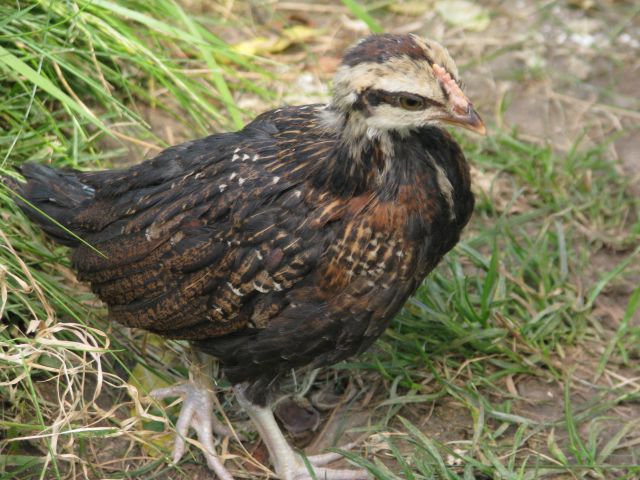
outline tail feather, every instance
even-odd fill
[[[73,247],[78,246],[79,242],[75,235],[82,237],[84,232],[78,230],[74,224],[73,220],[83,205],[87,203],[94,197],[95,193],[93,188],[81,182],[78,178],[79,172],[71,170],[59,170],[49,167],[33,163],[26,163],[19,169],[26,180],[24,184],[11,179],[5,179],[6,184],[22,198],[16,198],[16,203],[32,221],[36,223],[51,237],[59,243]]]

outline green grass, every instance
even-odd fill
[[[177,1],[151,2],[133,1],[107,1],[35,2],[21,8],[19,2],[3,2],[0,9],[0,175],[13,175],[13,168],[28,160],[81,168],[107,165],[134,146],[141,156],[167,146],[150,128],[140,108],[153,109],[151,114],[185,121],[192,135],[241,126],[247,115],[236,107],[232,94],[239,89],[261,95],[269,95],[261,86],[243,79],[240,72],[261,72],[254,60],[237,54],[198,19],[188,16]],[[82,451],[88,440],[121,430],[122,424],[118,418],[96,412],[91,395],[83,399],[86,384],[120,386],[130,375],[128,366],[148,363],[137,351],[122,355],[129,348],[116,337],[92,328],[92,324],[105,328],[103,311],[92,307],[94,299],[87,289],[71,281],[66,249],[48,243],[15,207],[5,186],[0,186],[0,315],[3,320],[0,335],[2,354],[0,361],[0,478],[65,478],[79,467],[60,459],[60,454]],[[101,423],[99,428],[87,425],[91,421]],[[113,395],[111,401],[121,401],[121,396]],[[16,439],[41,435],[24,441]]]
[[[152,9],[148,2],[138,1],[111,2],[100,1],[40,2],[21,9],[11,2],[0,5],[0,71],[3,84],[2,131],[2,166],[19,163],[27,159],[56,161],[76,166],[104,159],[104,151],[97,157],[96,141],[106,134],[126,141],[143,139],[158,144],[159,139],[151,135],[139,107],[145,105],[152,106],[177,119],[188,116],[190,128],[199,135],[217,129],[242,126],[245,117],[235,104],[231,92],[238,84],[247,89],[247,83],[236,72],[256,70],[254,62],[236,53],[198,21],[189,17],[176,1],[155,1]],[[132,132],[122,131],[125,126],[139,127]],[[257,84],[253,89],[266,94]]]
[[[284,385],[293,390],[358,383],[358,393],[348,407],[357,410],[368,395],[369,424],[355,429],[367,435],[366,450],[344,454],[382,479],[437,479],[636,478],[640,475],[640,449],[637,444],[639,391],[640,328],[636,322],[640,291],[622,295],[640,265],[638,201],[628,198],[626,180],[605,156],[606,143],[590,149],[578,144],[566,154],[522,141],[515,132],[495,132],[487,139],[459,137],[480,185],[475,215],[461,243],[425,282],[375,347],[360,357],[321,372],[312,386]],[[190,136],[234,128],[257,113],[239,110],[233,96],[244,93],[273,98],[262,82],[254,80],[268,64],[240,56],[212,32],[219,21],[212,15],[194,16],[172,1],[93,1],[0,4],[0,175],[10,174],[27,159],[82,169],[109,165],[135,146],[140,157],[166,145],[146,123],[148,116],[160,115],[186,126]],[[164,431],[175,421],[177,409],[151,405],[141,397],[156,383],[172,383],[187,376],[184,346],[109,324],[87,288],[73,281],[65,250],[46,240],[14,206],[5,187],[0,189],[0,479],[77,478],[190,478],[190,466],[204,462],[193,446],[180,466],[169,466],[170,442]],[[374,30],[383,22],[355,2],[342,2]],[[222,404],[231,420],[244,419],[222,380]],[[607,325],[601,300],[621,301],[619,322]],[[226,463],[233,472],[246,473],[245,453],[232,441],[229,449],[238,456]],[[554,396],[547,403],[529,398],[522,387],[530,381]],[[594,263],[594,255],[615,252],[605,268]]]

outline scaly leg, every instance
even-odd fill
[[[191,379],[188,383],[176,385],[171,387],[154,390],[150,394],[153,398],[160,400],[169,397],[179,396],[183,398],[183,405],[176,425],[177,435],[175,440],[172,458],[174,463],[178,462],[184,454],[186,446],[185,440],[188,436],[189,427],[193,428],[196,432],[198,439],[204,448],[204,454],[209,468],[214,471],[220,480],[233,480],[233,478],[215,454],[213,433],[223,436],[231,435],[230,430],[213,416],[213,406],[212,397],[214,390],[210,374],[205,365],[194,364],[190,370]]]
[[[276,421],[270,408],[255,405],[248,401],[244,394],[244,385],[235,385],[234,389],[238,401],[255,424],[261,437],[269,452],[276,473],[281,480],[311,480],[311,476],[302,458],[295,453],[284,437]],[[368,480],[372,477],[364,470],[339,470],[322,467],[342,457],[334,452],[320,455],[307,457],[312,466],[317,479],[322,480]]]

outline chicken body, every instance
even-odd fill
[[[238,133],[215,135],[170,148],[154,159],[123,171],[77,173],[72,177],[83,201],[66,208],[64,224],[102,254],[83,244],[77,244],[71,260],[80,280],[89,281],[94,292],[109,306],[109,317],[127,326],[149,330],[169,338],[186,339],[219,358],[231,383],[251,382],[249,398],[264,405],[266,387],[282,372],[309,364],[319,366],[335,363],[365,349],[377,338],[426,275],[457,241],[473,207],[467,167],[459,147],[444,131],[427,126],[393,142],[392,170],[384,172],[384,153],[375,140],[368,142],[359,158],[351,158],[337,134],[326,127],[326,106],[285,107],[262,115]],[[47,188],[68,189],[69,172],[59,175],[40,166],[30,165],[23,169],[32,189],[39,190],[38,180],[48,181]]]
[[[331,365],[368,348],[446,252],[455,245],[473,210],[468,166],[458,145],[439,125],[440,118],[481,132],[484,127],[457,85],[455,66],[442,46],[410,36],[376,36],[365,40],[348,52],[337,75],[331,104],[285,107],[262,114],[239,132],[214,135],[169,148],[153,159],[124,170],[93,172],[62,172],[29,163],[21,169],[28,183],[16,186],[22,196],[90,244],[91,249],[24,204],[23,209],[54,238],[73,247],[73,267],[109,307],[109,317],[129,327],[143,328],[169,338],[190,340],[203,351],[218,357],[231,384],[242,386],[243,401],[261,408],[268,404],[269,388],[279,376],[295,367]]]

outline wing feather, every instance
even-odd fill
[[[335,204],[330,211],[318,204],[318,194],[306,183],[313,151],[330,149],[331,141],[320,135],[285,132],[280,122],[310,122],[314,114],[308,112],[294,117],[264,115],[237,134],[216,135],[168,149],[154,159],[126,170],[81,174],[81,181],[96,188],[95,200],[75,216],[75,225],[89,232],[87,239],[103,256],[83,245],[75,250],[73,260],[80,279],[89,281],[97,295],[108,304],[113,319],[126,325],[149,329],[170,337],[195,338],[220,335],[246,328],[263,327],[289,304],[287,292],[314,271],[332,235],[331,231],[320,228],[335,214]],[[281,142],[295,140],[297,147],[284,148]],[[320,208],[324,214],[313,213]]]

